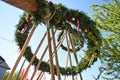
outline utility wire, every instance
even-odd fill
[[[0,35],[0,39],[4,40],[11,43],[15,44],[13,41],[12,39],[12,41],[1,36]]]

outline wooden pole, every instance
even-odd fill
[[[15,72],[16,69],[19,63],[19,62],[24,54],[28,44],[36,28],[36,25],[34,23],[32,29],[25,42],[22,49],[20,54],[17,59],[13,68],[11,72],[7,78],[7,80],[11,80],[12,77],[14,72]]]
[[[57,47],[57,51],[60,47],[60,46],[64,39],[64,35],[61,40],[58,42]],[[42,72],[41,72],[38,77],[37,80],[42,79],[39,77],[43,77],[41,76],[42,74]],[[54,55],[52,57],[56,56],[54,54],[54,50],[52,54]],[[50,60],[50,59],[46,62],[48,63]]]
[[[70,62],[70,67],[72,67],[72,62],[70,52],[70,45],[69,44],[67,34],[66,36],[66,40],[68,48],[68,55]],[[74,75],[72,75],[72,80],[74,80]]]
[[[66,66],[66,70],[68,66],[68,60],[69,56],[67,54]],[[66,80],[66,74],[64,77],[64,80]]]
[[[23,80],[28,72],[28,71],[34,60],[42,44],[46,36],[47,32],[45,32],[45,33],[37,48],[29,64],[24,74],[24,75],[21,80]]]
[[[34,71],[30,80],[33,80],[34,76],[35,76],[36,72],[38,69],[40,65],[45,54],[48,48],[48,45],[47,45],[39,61]]]
[[[78,66],[78,61],[76,52],[73,39],[72,35],[69,34],[69,36],[71,44],[74,54],[75,59]],[[80,77],[81,80],[83,80],[81,73],[79,73]]]
[[[60,73],[59,63],[58,60],[57,52],[56,48],[57,50],[56,45],[54,33],[54,30],[52,28],[52,33],[53,41],[54,53],[55,54],[56,66],[57,72],[58,80],[61,80]]]
[[[33,79],[35,74],[36,74],[36,72],[38,69],[41,63],[44,56],[44,54],[40,59],[37,65],[37,66],[34,71],[32,75],[31,80]],[[48,46],[49,45],[47,45],[43,53],[43,54],[46,53]],[[51,42],[53,38],[50,38]],[[38,80],[40,75],[39,75],[37,79]],[[45,32],[45,34],[46,34],[46,33]],[[54,32],[54,34],[55,34],[55,33]]]
[[[42,73],[44,72],[40,72],[39,76],[38,74],[37,80],[41,80],[41,79],[43,75]]]
[[[37,79],[37,80],[41,80],[44,74],[44,72],[41,72]]]
[[[21,71],[25,63],[26,59],[25,58],[22,64],[20,69],[16,78],[16,80],[19,80]]]
[[[68,66],[68,65],[69,53],[67,56],[66,65],[66,70]],[[67,43],[68,48],[68,54],[69,52],[69,44]],[[66,80],[66,76],[65,75],[64,80]],[[64,36],[67,37],[67,36],[68,35]],[[66,41],[67,42],[67,39]]]
[[[50,69],[51,79],[54,80],[55,80],[54,73],[54,69],[52,56],[52,51],[51,44],[50,35],[50,31],[49,20],[46,21],[47,28],[48,40],[48,45],[49,53],[50,65]]]

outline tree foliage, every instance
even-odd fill
[[[6,71],[2,79],[2,80],[6,80],[8,76],[8,75],[11,73],[7,71],[7,73]],[[16,78],[18,74],[18,72],[14,73],[14,74],[12,78],[12,80],[16,80]],[[17,79],[20,80],[20,78]]]
[[[101,61],[103,64],[104,65],[100,68],[105,71],[101,71],[104,73],[102,74],[104,75],[100,76],[108,80],[109,78],[109,80],[113,80],[120,79],[120,1],[116,0],[103,0],[107,3],[106,4],[98,5],[92,5],[92,9],[96,12],[95,13],[93,16],[97,23],[98,23],[98,27],[102,33],[102,44],[103,46],[101,48],[101,58],[100,56]]]

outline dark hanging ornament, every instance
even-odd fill
[[[90,28],[86,28],[85,31],[87,33],[91,32],[90,31]]]
[[[31,23],[31,19],[28,17],[26,20],[27,24],[30,24]]]
[[[20,43],[17,43],[17,46],[20,47]]]
[[[71,19],[70,17],[70,22],[76,21],[74,20],[76,19],[72,17]]]
[[[52,1],[50,1],[48,2],[49,6],[53,6],[54,5]]]

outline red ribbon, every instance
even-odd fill
[[[21,34],[25,34],[24,33],[27,29],[26,25],[20,32]]]
[[[78,30],[80,30],[80,22],[81,21],[77,20]]]

